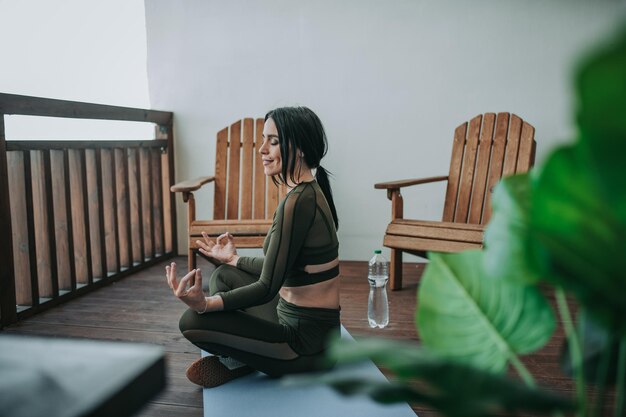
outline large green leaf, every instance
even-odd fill
[[[578,102],[578,121],[581,134],[580,141],[582,151],[589,162],[588,172],[595,180],[598,192],[604,195],[604,199],[613,207],[616,217],[626,224],[626,175],[624,175],[624,164],[626,153],[626,29],[601,47],[595,48],[592,54],[582,62],[577,72],[576,83]]]
[[[459,361],[472,364],[482,369],[501,372],[505,370],[508,362],[522,353],[529,353],[543,346],[551,336],[555,326],[554,316],[549,305],[537,288],[523,285],[486,274],[483,268],[483,252],[474,250],[453,254],[430,254],[430,262],[423,275],[418,294],[418,305],[416,313],[416,322],[422,343],[434,352]]]
[[[587,382],[611,385],[615,384],[617,373],[618,363],[619,339],[613,337],[604,327],[599,325],[587,314],[580,314],[576,324],[578,334],[581,335],[582,365],[584,370],[583,374]],[[566,375],[573,376],[572,359],[568,341],[566,339],[561,356],[561,368]]]
[[[542,277],[574,293],[587,310],[610,328],[626,332],[626,301],[626,227],[611,207],[598,191],[580,150],[574,147],[563,147],[554,152],[547,160],[533,187],[529,233],[527,244],[533,265]],[[624,189],[614,191],[624,193]]]
[[[493,214],[485,233],[484,239],[485,247],[484,264],[485,272],[491,276],[512,280],[521,283],[536,283],[539,278],[528,264],[525,241],[527,237],[530,211],[531,191],[529,173],[504,178],[496,185],[492,197]]]
[[[404,401],[424,404],[435,408],[445,415],[451,417],[483,417],[524,412],[535,414],[543,414],[570,410],[574,407],[571,402],[553,394],[525,386],[504,376],[442,359],[426,352],[414,344],[382,339],[360,339],[357,343],[340,340],[332,345],[330,355],[342,364],[370,359],[394,373],[399,379],[389,383],[378,380],[369,380],[346,374],[338,376],[328,375],[290,378],[287,383],[326,383],[345,395],[365,394],[380,403],[390,403]]]

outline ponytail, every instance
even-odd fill
[[[316,167],[316,180],[322,191],[327,201],[332,214],[335,226],[338,231],[338,218],[332,194],[332,192],[328,176],[330,174],[321,166]]]

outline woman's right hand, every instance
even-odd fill
[[[205,232],[202,232],[203,240],[196,240],[199,250],[202,254],[219,262],[228,264],[236,267],[239,257],[236,251],[236,247],[234,243],[233,237],[229,232],[218,236],[214,243]]]

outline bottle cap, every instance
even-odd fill
[[[375,252],[373,253],[377,254],[381,254],[382,252],[382,251],[378,249],[373,251]]]

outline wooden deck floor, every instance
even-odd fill
[[[25,320],[3,330],[8,333],[63,337],[70,337],[150,343],[162,346],[167,354],[167,388],[139,413],[140,417],[177,416],[202,416],[202,391],[187,380],[184,374],[187,365],[199,357],[199,350],[185,340],[177,329],[178,319],[186,307],[172,296],[164,278],[164,262],[77,299]],[[405,264],[405,285],[402,291],[389,292],[390,304],[390,325],[384,329],[370,329],[366,319],[368,288],[366,277],[367,264],[363,262],[342,262],[340,267],[342,276],[342,322],[352,335],[376,335],[395,339],[418,340],[413,322],[417,283],[423,269],[421,264]],[[524,360],[539,382],[569,395],[573,389],[570,381],[561,375],[556,364],[563,332],[559,329],[551,342],[539,352]],[[421,406],[413,406],[414,410],[422,417],[435,416],[433,412]],[[175,259],[179,264],[184,265],[186,261],[183,257]]]

